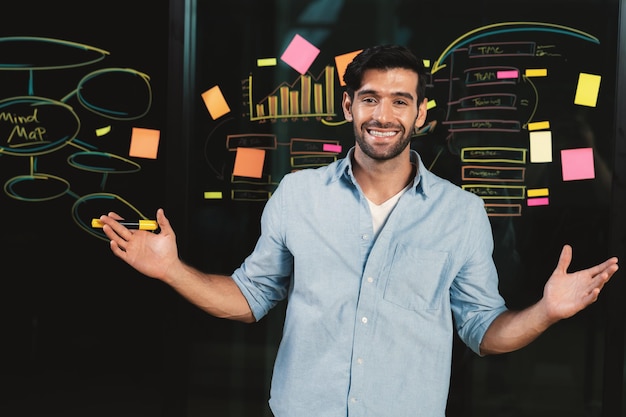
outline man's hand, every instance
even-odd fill
[[[572,247],[566,244],[562,250],[557,266],[544,287],[543,302],[545,306],[547,315],[551,322],[571,317],[596,301],[603,287],[618,269],[618,259],[614,257],[608,259],[602,263],[584,270],[568,273],[567,271],[572,259]]]
[[[113,253],[134,268],[147,276],[163,280],[167,275],[168,269],[175,263],[179,262],[178,252],[175,234],[162,209],[157,209],[156,217],[160,230],[159,234],[148,231],[129,229],[118,223],[117,220],[124,220],[116,213],[112,212],[99,218],[103,225],[103,231],[110,240],[110,246]]]

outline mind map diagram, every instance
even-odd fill
[[[18,87],[24,93],[0,98],[0,173],[7,158],[18,158],[25,162],[23,172],[13,173],[3,184],[4,194],[25,204],[40,203],[68,196],[74,200],[71,210],[72,219],[79,227],[92,236],[105,240],[106,236],[99,230],[91,229],[91,218],[109,210],[130,212],[142,219],[147,219],[133,204],[117,194],[105,191],[110,175],[134,174],[141,170],[140,164],[128,158],[112,153],[101,151],[89,140],[110,134],[115,122],[140,119],[149,112],[152,104],[152,90],[149,75],[130,68],[110,67],[91,69],[111,55],[108,51],[91,46],[64,40],[39,37],[0,37],[0,71],[26,81]],[[77,84],[68,86],[65,95],[58,97],[37,95],[39,77],[45,73],[53,75],[60,86],[68,80],[64,73],[79,73]],[[59,152],[62,148],[72,150],[66,161],[67,167],[58,167],[62,175],[40,169],[41,160]],[[80,177],[83,182],[86,173],[100,181],[93,184],[94,191],[79,195],[72,189],[72,181]],[[101,126],[90,132],[85,131],[79,112],[85,112],[101,120]]]

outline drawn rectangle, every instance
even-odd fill
[[[497,182],[523,182],[525,178],[525,168],[519,167],[502,167],[492,166],[472,165],[462,166],[462,180]]]
[[[461,187],[465,190],[471,192],[484,199],[525,199],[525,186],[488,184],[463,184]]]
[[[469,147],[461,149],[461,160],[464,162],[499,162],[525,164],[527,156],[527,149],[523,148],[495,147]]]

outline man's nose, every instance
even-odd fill
[[[393,107],[391,103],[385,100],[381,100],[376,107],[374,114],[374,119],[384,122],[393,120],[394,116],[394,112]]]

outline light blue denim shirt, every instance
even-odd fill
[[[497,272],[492,258],[493,242],[489,220],[480,198],[427,171],[417,153],[413,151],[411,157],[419,170],[413,184],[402,196],[375,240],[367,200],[353,177],[350,160],[351,150],[348,157],[322,168],[298,171],[285,176],[266,205],[261,222],[261,235],[253,252],[232,275],[259,321],[277,302],[288,297],[283,333],[275,364],[269,404],[276,417],[444,417],[449,386],[454,326],[465,343],[477,354],[484,333],[494,318],[507,308],[498,291]]]

